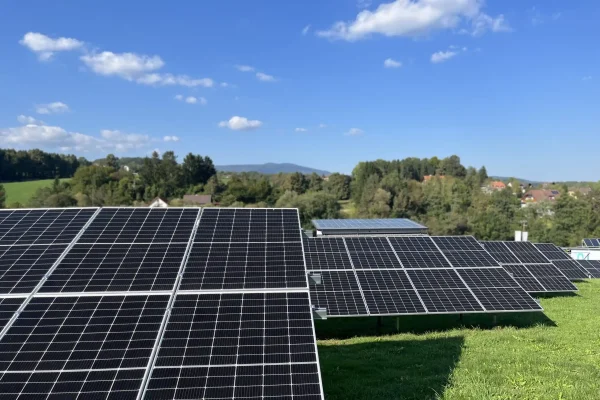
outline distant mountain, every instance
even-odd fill
[[[234,165],[226,165],[216,166],[217,171],[230,172],[234,172],[238,173],[243,172],[256,172],[264,174],[292,173],[297,172],[305,174],[312,174],[313,172],[319,175],[330,175],[331,173],[327,171],[315,169],[294,164],[288,163],[266,163],[264,164]]]
[[[527,184],[531,184],[534,186],[542,184],[544,182],[534,181],[518,178],[514,178],[515,179],[521,183]],[[489,178],[493,179],[506,182],[513,178],[510,177],[492,176]]]

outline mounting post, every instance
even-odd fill
[[[461,314],[463,313],[459,314],[459,320],[462,321],[463,319],[463,314]]]
[[[497,314],[494,314],[493,317],[493,324],[494,326],[497,325]]]
[[[396,330],[399,334],[400,330],[400,318],[398,315],[396,318]]]

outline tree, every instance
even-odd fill
[[[310,176],[308,182],[308,190],[313,191],[321,191],[323,188],[323,179],[317,174],[313,172]]]
[[[310,192],[300,195],[294,191],[286,191],[279,199],[276,204],[277,207],[299,208],[301,222],[304,227],[309,228],[313,219],[326,219],[339,217],[340,206],[335,196],[324,192]]]
[[[466,177],[466,168],[462,165],[458,156],[454,155],[441,160],[440,165],[440,175],[444,175],[456,177]]]
[[[488,176],[487,171],[485,166],[483,166],[479,169],[478,174],[479,180],[482,185],[488,178]]]
[[[350,193],[351,177],[349,176],[337,173],[333,173],[328,177],[328,181],[324,185],[326,191],[334,196],[339,200],[348,200],[350,197]]]
[[[0,208],[4,208],[6,203],[6,192],[4,187],[0,182]]]
[[[207,183],[210,178],[216,174],[216,170],[211,159],[208,157],[204,157],[190,153],[184,158],[182,165],[184,183],[189,186]]]
[[[284,185],[285,190],[293,191],[299,194],[303,194],[307,190],[308,186],[308,182],[303,174],[298,172],[294,172],[296,173],[289,174]]]
[[[377,218],[385,218],[389,217],[391,209],[389,205],[391,200],[391,194],[383,189],[379,188],[374,194],[372,203],[369,207],[369,216]]]
[[[106,158],[106,166],[115,170],[118,170],[119,168],[119,160],[116,156],[112,154],[108,154]]]

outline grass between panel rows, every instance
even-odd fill
[[[600,399],[600,279],[575,283],[580,290],[574,295],[546,296],[540,299],[545,313],[497,314],[497,322],[494,326],[492,315],[465,315],[461,321],[458,315],[399,317],[400,331],[396,331],[396,318],[384,318],[381,329],[377,327],[376,318],[342,318],[316,322],[319,354],[325,394],[327,400],[348,399],[574,399]]]

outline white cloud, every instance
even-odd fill
[[[592,79],[592,76],[585,76],[581,79],[584,81],[588,81]]]
[[[357,0],[357,8],[362,9],[368,8],[371,6],[372,2],[372,0]]]
[[[307,132],[307,129],[306,128],[298,127],[299,128],[295,128],[295,132]]]
[[[182,101],[184,98],[184,96],[180,94],[177,94],[174,98],[179,101]]]
[[[168,142],[178,142],[180,140],[179,137],[173,135],[171,136],[165,136],[163,137],[163,141]]]
[[[202,105],[206,105],[207,103],[207,99],[203,97],[198,97],[190,96],[184,97],[183,95],[179,94],[174,97],[177,101],[182,101],[189,104],[195,104],[199,103]]]
[[[82,48],[84,43],[78,40],[71,38],[61,37],[54,39],[40,33],[32,32],[27,32],[19,42],[20,44],[29,48],[29,49],[37,54],[40,60],[45,61],[50,60],[56,52],[66,51],[70,51]]]
[[[259,72],[257,72],[256,75],[257,79],[264,82],[275,82],[276,80],[277,79],[273,76],[265,73]]]
[[[310,23],[309,25],[306,25],[302,30],[302,35],[306,36],[308,33],[311,27]]]
[[[432,63],[441,63],[446,61],[456,56],[458,53],[454,51],[439,51],[431,55],[431,59],[430,59]]]
[[[254,71],[254,67],[246,65],[236,65],[235,68],[242,72],[252,72]]]
[[[237,87],[233,84],[226,82],[221,82],[220,85],[221,87],[226,88],[234,88]]]
[[[131,134],[123,133],[119,131],[103,130],[98,137],[75,132],[70,132],[61,127],[43,125],[39,123],[29,123],[19,127],[0,129],[0,145],[26,149],[33,147],[51,150],[89,152],[97,151],[121,153],[136,149],[146,148],[153,140],[147,135]]]
[[[336,22],[330,29],[316,32],[319,36],[332,39],[338,39],[353,41],[365,38],[375,34],[380,34],[386,36],[404,36],[411,37],[423,35],[435,30],[452,29],[458,27],[461,23],[478,21],[480,32],[484,27],[496,32],[503,31],[501,27],[507,26],[502,15],[495,19],[484,14],[481,10],[484,4],[484,0],[396,0],[392,2],[381,4],[374,11],[364,10],[358,13],[355,19],[347,22],[341,21]]]
[[[40,114],[55,114],[68,112],[70,110],[67,104],[60,102],[52,102],[52,103],[37,105],[36,108],[36,112]]]
[[[80,57],[84,64],[94,72],[100,75],[107,76],[117,76],[130,81],[134,81],[140,84],[156,86],[171,86],[175,85],[189,87],[212,87],[214,83],[213,79],[207,78],[194,79],[186,75],[175,75],[168,73],[162,73],[154,72],[160,69],[165,65],[164,61],[157,55],[151,56],[132,53],[114,53],[109,51],[105,51],[100,53],[87,54]]]
[[[321,128],[325,128],[328,126],[326,124],[322,123],[317,127]]]
[[[17,121],[22,124],[27,125],[32,124],[41,125],[45,125],[43,121],[36,120],[34,117],[22,115],[20,115],[17,117]]]
[[[365,132],[364,131],[358,128],[352,128],[347,132],[344,134],[350,136],[356,136],[361,135]]]
[[[258,120],[248,120],[247,118],[238,116],[234,116],[228,121],[222,121],[219,123],[219,127],[225,127],[234,130],[238,130],[245,131],[257,129],[264,124]]]
[[[474,36],[480,36],[487,31],[498,32],[510,32],[513,30],[504,19],[504,15],[500,15],[495,18],[491,17],[488,15],[481,13],[475,18],[472,22],[473,29],[471,33]]]
[[[402,62],[397,61],[390,58],[389,58],[384,61],[384,67],[389,68],[398,68],[402,66]]]

